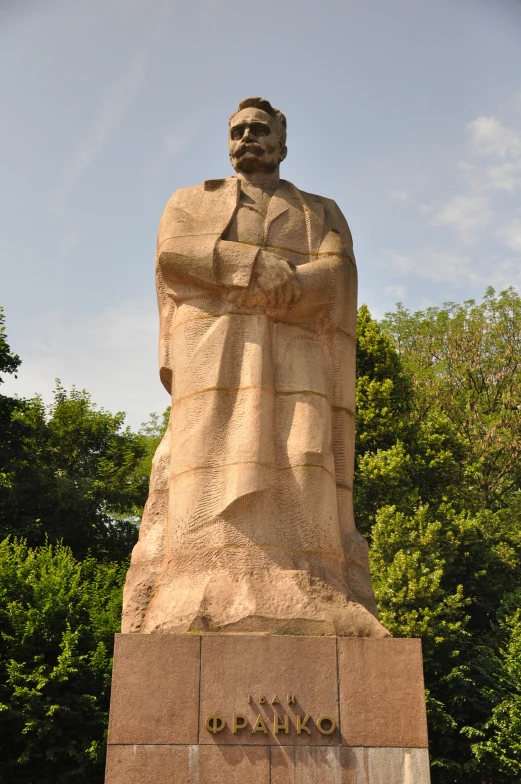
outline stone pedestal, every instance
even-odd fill
[[[123,635],[116,636],[108,744],[106,784],[283,784],[426,784],[430,781],[420,640],[392,639],[234,635]]]

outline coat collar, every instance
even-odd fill
[[[298,199],[297,201],[292,190],[285,187],[285,182],[281,181],[278,188],[273,195],[270,201],[266,221],[269,226],[272,222],[281,215],[289,210],[290,204],[293,200],[296,202],[294,206],[299,209]]]
[[[289,181],[281,180],[279,187],[271,199],[267,217],[269,223],[289,209],[289,205],[293,202],[294,206],[303,210],[305,219],[308,238],[308,245],[311,253],[317,253],[319,248],[322,236],[324,223],[324,205],[319,198],[301,191]],[[232,176],[224,179],[214,180],[206,180],[204,184],[205,192],[219,192],[220,201],[229,200],[232,213],[238,204],[240,193],[240,180]]]
[[[307,230],[309,251],[313,254],[318,252],[322,237],[324,222],[324,207],[322,202],[317,198],[301,191],[289,181],[281,180],[279,187],[270,201],[267,218],[268,226],[280,215],[287,211],[291,204],[303,211]]]
[[[322,238],[324,223],[324,206],[322,201],[310,194],[301,191],[291,183],[286,183],[293,191],[301,206],[304,213],[308,237],[309,252],[313,254],[318,252]]]

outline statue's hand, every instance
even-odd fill
[[[255,282],[253,282],[247,289],[232,289],[227,293],[226,298],[229,302],[239,305],[241,307],[249,308],[266,307],[267,305],[267,299],[264,293],[259,288]]]
[[[293,270],[287,262],[268,250],[261,249],[256,259],[254,269],[253,291],[258,290],[264,294],[268,308],[276,310],[287,309],[301,297],[301,287]]]

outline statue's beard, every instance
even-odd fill
[[[278,163],[273,157],[263,161],[265,150],[259,145],[253,143],[241,145],[231,159],[232,164],[235,170],[247,174],[260,172],[265,173],[271,173],[277,170]]]

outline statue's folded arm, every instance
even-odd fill
[[[159,247],[159,263],[166,279],[172,276],[181,280],[185,279],[196,280],[206,288],[215,288],[221,286],[246,288],[250,284],[253,267],[259,249],[256,245],[224,240],[219,235],[210,234],[194,236],[172,237],[164,240]]]

